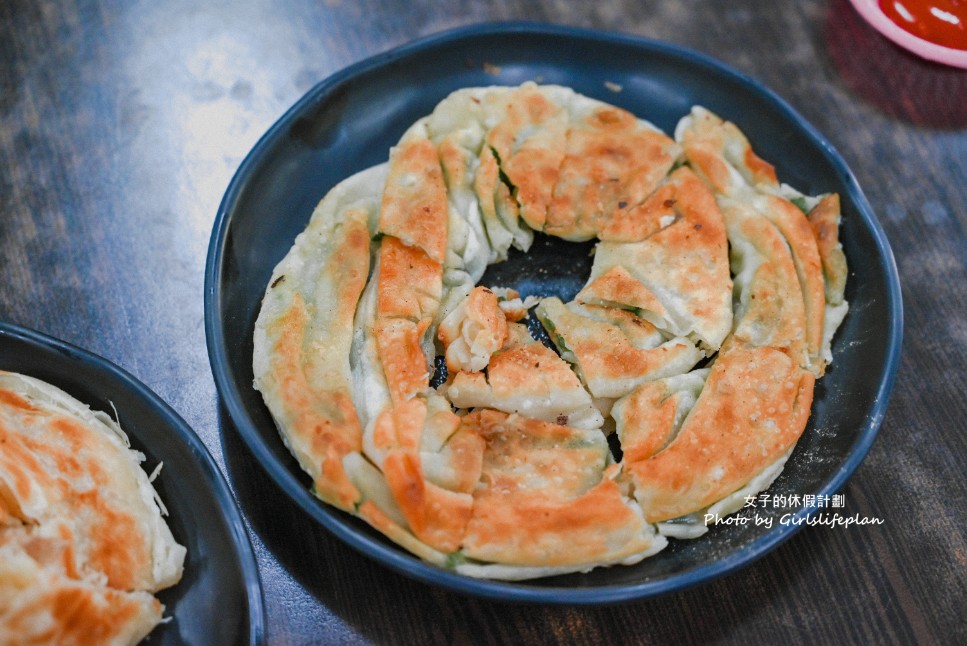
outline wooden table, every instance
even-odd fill
[[[245,517],[262,573],[270,643],[603,643],[698,642],[965,643],[967,639],[967,496],[967,399],[963,395],[967,356],[967,73],[923,62],[890,44],[861,22],[846,0],[676,1],[457,0],[447,3],[358,0],[225,2],[5,0],[0,8],[0,317],[90,349],[129,370],[174,407],[197,432],[226,473]],[[354,62],[419,37],[458,25],[504,19],[527,19],[625,32],[677,43],[714,56],[767,84],[827,136],[855,172],[891,241],[901,276],[907,330],[895,391],[876,444],[843,491],[848,509],[884,519],[882,526],[805,529],[769,555],[728,577],[658,599],[601,608],[515,606],[466,598],[405,579],[353,551],[306,518],[270,481],[235,432],[225,431],[206,351],[202,300],[205,257],[216,209],[230,178],[258,137],[313,84]]]

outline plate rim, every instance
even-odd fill
[[[25,326],[0,320],[0,342],[7,337],[35,346],[40,346],[56,352],[66,361],[77,360],[92,366],[97,372],[131,390],[153,408],[169,431],[189,448],[219,504],[233,541],[241,569],[249,611],[249,643],[253,645],[264,643],[266,634],[266,617],[263,588],[254,551],[235,498],[209,450],[190,426],[168,403],[141,381],[119,365],[95,353],[53,336]],[[141,443],[146,444],[142,438],[124,429]]]
[[[280,116],[250,150],[231,179],[217,211],[211,235],[205,270],[205,330],[210,362],[219,396],[233,427],[274,482],[313,519],[352,548],[405,576],[472,596],[514,602],[579,605],[594,605],[632,601],[681,590],[716,579],[750,564],[793,536],[819,508],[801,509],[793,516],[798,522],[781,525],[725,557],[682,574],[674,574],[658,580],[583,588],[536,586],[525,583],[470,578],[426,563],[394,546],[347,529],[333,516],[339,510],[329,509],[283,465],[277,462],[262,443],[230,377],[225,341],[220,329],[223,313],[218,299],[224,249],[230,230],[231,213],[244,188],[249,169],[258,163],[283,127],[318,98],[348,80],[419,53],[470,38],[511,34],[535,37],[571,37],[669,54],[692,65],[705,66],[762,96],[817,143],[826,159],[841,177],[882,258],[881,269],[885,273],[890,332],[882,373],[869,415],[846,459],[816,495],[831,494],[840,489],[867,455],[885,415],[899,365],[903,328],[902,294],[894,255],[884,232],[853,173],[831,143],[778,94],[753,77],[703,53],[680,45],[624,33],[527,21],[495,21],[462,26],[430,34],[366,58],[337,71],[317,83]]]

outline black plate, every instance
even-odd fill
[[[762,156],[776,164],[779,178],[806,193],[838,192],[842,198],[844,247],[851,271],[846,294],[852,309],[834,341],[834,365],[817,387],[812,418],[784,473],[769,492],[791,495],[829,495],[839,490],[866,454],[882,420],[898,363],[902,330],[902,307],[896,268],[888,242],[850,170],[828,142],[776,95],[755,81],[707,57],[672,45],[629,36],[542,25],[514,23],[468,27],[434,36],[356,64],[317,85],[271,128],[245,159],[226,192],[214,226],[207,263],[205,315],[209,353],[218,389],[234,425],[268,473],[309,515],[356,549],[411,577],[467,593],[509,600],[592,604],[645,597],[685,587],[731,571],[755,559],[793,534],[817,509],[799,506],[758,510],[761,517],[773,517],[773,526],[719,526],[697,541],[672,541],[670,548],[635,566],[605,569],[523,583],[472,580],[426,564],[399,549],[363,523],[324,505],[309,493],[309,482],[283,445],[259,394],[252,387],[252,334],[263,291],[275,264],[285,255],[319,199],[341,179],[383,160],[404,130],[453,90],[464,87],[536,81],[570,86],[580,93],[619,105],[669,132],[693,104],[701,104],[740,125]],[[507,286],[519,285],[525,293],[573,294],[585,280],[589,266],[574,262],[584,253],[573,245],[542,237],[526,259],[520,255],[487,271]]]
[[[133,447],[147,456],[142,466],[149,474],[160,461],[164,468],[153,483],[170,514],[166,519],[176,540],[187,548],[182,580],[175,586],[156,595],[166,607],[165,615],[174,619],[159,626],[144,640],[143,644],[186,645],[262,644],[264,640],[264,614],[260,580],[252,548],[230,490],[207,449],[182,419],[154,393],[129,374],[103,358],[37,332],[0,321],[0,369],[24,374],[55,385],[95,410],[115,414]]]

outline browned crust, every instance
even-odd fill
[[[596,236],[607,223],[624,209],[636,207],[651,194],[666,175],[675,161],[677,146],[674,141],[663,134],[641,125],[632,113],[610,106],[601,106],[579,123],[572,126],[567,133],[567,154],[561,166],[545,228],[546,233],[571,240],[588,240]]]
[[[785,239],[791,252],[804,303],[805,343],[809,358],[808,368],[821,375],[823,362],[821,357],[825,308],[825,291],[822,264],[813,231],[809,221],[800,209],[787,200],[777,196],[766,196],[768,217],[777,227]]]
[[[394,405],[409,399],[428,388],[430,375],[427,361],[421,343],[431,319],[427,318],[418,323],[406,319],[392,318],[377,319],[374,331],[379,355],[391,398]]]
[[[840,200],[838,194],[831,194],[823,197],[807,216],[814,236],[822,263],[826,286],[826,300],[833,305],[840,305],[843,301],[848,270],[846,260],[839,241],[840,209]]]
[[[488,365],[490,356],[504,345],[508,335],[508,320],[499,304],[498,298],[491,290],[477,285],[455,311],[455,320],[451,320],[450,316],[444,319],[438,329],[438,337],[443,345],[448,370],[455,372],[465,369],[464,364],[469,363],[483,364],[472,369],[479,370]]]
[[[377,287],[377,318],[405,318],[414,322],[433,317],[438,309],[443,288],[443,266],[428,256],[422,249],[407,245],[396,237],[385,236],[380,246],[379,257],[379,271]]]
[[[623,416],[630,422],[621,429],[622,463],[627,465],[642,461],[652,456],[667,444],[675,430],[674,423],[677,406],[677,399],[669,390],[665,383],[660,381],[642,384],[638,387],[623,400]]]
[[[681,142],[690,163],[701,176],[719,193],[730,194],[733,187],[732,174],[729,167],[729,161],[741,173],[751,185],[762,185],[778,187],[778,180],[774,166],[757,155],[742,132],[734,123],[723,120],[716,115],[704,110],[692,111],[692,125],[683,132]],[[727,153],[738,149],[739,155]]]
[[[342,462],[343,457],[350,452],[361,450],[362,429],[347,385],[322,391],[310,380],[303,366],[326,359],[324,357],[306,358],[314,349],[304,347],[309,317],[301,295],[296,294],[288,311],[271,324],[268,335],[275,340],[271,352],[270,375],[278,390],[276,397],[284,411],[286,434],[293,437],[289,442],[307,447],[312,464],[310,472],[317,495],[324,500],[342,509],[351,510],[359,495],[346,474]]]
[[[554,187],[558,183],[559,170],[564,157],[567,125],[567,113],[547,97],[537,87],[526,85],[507,95],[505,117],[487,133],[485,148],[496,151],[501,169],[516,189],[515,196],[520,208],[520,216],[532,229],[543,230]],[[530,134],[522,139],[521,133],[526,131]],[[486,149],[484,157],[490,152]]]
[[[588,397],[579,379],[564,360],[550,349],[527,336],[524,343],[511,345],[494,354],[491,358],[487,372],[459,372],[454,375],[449,385],[449,392],[454,405],[463,408],[481,406],[528,414],[527,401],[545,408],[563,405],[563,400],[569,393],[574,396]]]
[[[613,476],[617,466],[606,472],[602,455],[595,449],[577,444],[582,436],[573,429],[545,422],[489,411],[481,411],[464,417],[464,425],[477,427],[487,442],[481,485],[474,494],[473,517],[468,525],[462,551],[469,557],[499,563],[535,566],[554,566],[607,562],[642,551],[651,545],[642,518],[625,500]],[[519,468],[526,459],[528,469]]]
[[[402,511],[413,534],[428,545],[443,552],[452,552],[459,548],[473,508],[473,499],[469,494],[452,492],[425,480],[419,464],[419,456],[411,452],[392,451],[386,456],[383,466],[383,472],[396,501]]]
[[[4,479],[11,478],[13,507],[17,508],[16,500],[31,497],[35,484],[51,506],[80,519],[82,529],[76,537],[78,552],[71,550],[67,565],[68,571],[77,569],[76,563],[82,563],[84,570],[106,574],[108,586],[120,589],[147,589],[153,587],[151,532],[138,519],[123,511],[117,500],[101,489],[110,489],[113,475],[107,471],[99,456],[116,454],[118,449],[97,432],[75,419],[52,411],[21,412],[15,409],[8,419],[12,427],[3,422],[7,414],[0,415],[0,467],[4,472]],[[18,427],[44,429],[42,433],[16,431]],[[14,393],[0,390],[8,401],[19,397]],[[32,524],[43,519],[21,517],[22,521]],[[72,531],[69,542],[75,542]]]
[[[635,486],[635,493],[649,521],[654,522],[675,518],[703,509],[742,487],[794,445],[804,430],[810,409],[815,378],[813,374],[800,368],[783,353],[771,348],[733,345],[730,349],[719,354],[702,392],[678,434],[668,447],[649,458],[624,464]]]
[[[616,380],[633,380],[635,384],[653,378],[669,364],[686,356],[696,355],[693,345],[689,342],[678,345],[661,345],[651,348],[638,348],[631,344],[627,336],[618,325],[591,319],[574,312],[557,299],[545,299],[541,306],[554,329],[554,333],[573,354],[580,372],[592,395],[612,397],[621,396],[634,386],[630,385],[622,392],[605,392],[604,383]],[[631,321],[640,321],[644,325],[651,325],[625,311]]]
[[[539,343],[527,343],[501,351],[492,357],[489,369],[489,382],[496,392],[516,393],[527,392],[553,392],[561,390],[581,389],[580,382],[564,361],[559,358],[552,350]]]
[[[624,267],[619,265],[613,267],[591,281],[579,292],[575,298],[579,302],[598,305],[638,309],[655,313],[659,318],[668,318],[668,313],[661,301],[646,287],[629,273]]]
[[[99,588],[68,577],[43,576],[35,583],[43,586],[41,590],[31,589],[28,602],[19,604],[15,611],[5,614],[3,633],[14,637],[14,641],[3,643],[38,644],[52,643],[65,644],[103,644],[120,640],[124,643],[135,643],[145,636],[161,619],[163,608],[159,602],[145,593],[131,592],[107,588]]]
[[[716,350],[728,332],[732,318],[731,301],[732,283],[729,271],[727,234],[723,215],[712,193],[690,169],[682,166],[669,176],[667,184],[675,191],[660,207],[672,209],[662,227],[643,240],[634,242],[601,242],[598,248],[591,281],[577,296],[578,301],[638,308],[642,316],[675,335],[695,335],[709,352]],[[650,290],[660,284],[664,297]]]
[[[845,257],[838,265],[838,204],[823,202],[807,219],[789,202],[773,194],[761,195],[731,222],[764,258],[750,285],[748,309],[716,357],[699,399],[677,432],[678,396],[663,383],[641,385],[624,403],[626,415],[641,422],[623,429],[624,464],[607,466],[606,453],[583,430],[481,408],[455,421],[459,431],[433,434],[426,418],[430,371],[424,347],[442,298],[448,220],[446,182],[464,181],[471,155],[445,136],[437,147],[420,135],[408,135],[392,153],[378,224],[382,238],[374,336],[392,403],[374,421],[373,442],[380,456],[379,468],[406,523],[367,500],[356,513],[401,544],[433,562],[460,548],[469,558],[511,565],[553,567],[612,562],[649,548],[649,523],[667,520],[700,510],[743,487],[795,444],[807,421],[815,376],[804,370],[820,354],[825,300],[822,272],[845,275]],[[598,237],[606,244],[640,254],[627,263],[604,268],[577,296],[584,303],[628,308],[661,320],[663,332],[698,337],[710,355],[727,331],[711,343],[685,319],[715,320],[731,293],[725,220],[715,197],[701,177],[722,194],[734,194],[737,169],[751,185],[778,186],[774,167],[756,155],[739,129],[709,113],[684,134],[690,164],[669,173],[679,149],[674,141],[645,127],[629,112],[605,105],[569,129],[566,110],[534,85],[508,92],[499,123],[487,133],[473,185],[489,234],[497,223],[511,239],[520,233],[518,218],[534,229],[576,241]],[[551,350],[526,338],[491,355],[487,372],[456,372],[448,385],[456,404],[458,389],[476,393],[492,407],[496,398],[544,398],[574,388],[587,395],[573,371]],[[294,426],[323,458],[316,487],[323,499],[349,509],[360,497],[342,470],[341,459],[359,449],[361,433],[347,390],[327,389],[323,411],[313,402],[289,401],[300,415]],[[590,320],[592,330],[570,330],[565,341],[585,376],[611,377],[647,373],[665,362],[673,348],[642,349],[631,344],[619,325]],[[461,477],[450,477],[448,463],[426,460],[440,486],[428,480],[421,461],[421,437],[449,438],[445,445]],[[279,342],[304,338],[309,317],[299,297],[282,320]],[[466,301],[489,327],[507,326],[490,291],[485,307]],[[291,383],[312,392],[311,380],[280,367],[283,396],[293,398]],[[439,337],[448,348],[458,335],[441,327]],[[294,362],[302,349],[279,346]],[[653,270],[675,257],[674,271]],[[641,507],[628,504],[632,488]]]
[[[760,183],[768,185],[774,185],[778,184],[778,179],[773,165],[760,157],[753,151],[751,147],[746,147],[744,154],[744,164],[751,174],[754,183]],[[738,128],[730,123],[726,124],[738,132]]]
[[[443,265],[430,258],[421,248],[410,246],[395,237],[385,236],[380,246],[376,320],[373,332],[388,388],[394,405],[428,389],[430,375],[428,361],[423,349],[424,336],[431,325],[439,307],[442,290]]]
[[[767,219],[756,214],[748,215],[747,207],[738,206],[725,208],[726,218],[735,217],[734,225],[738,233],[751,242],[763,258],[750,283],[747,309],[736,322],[733,334],[725,343],[736,341],[758,346],[767,346],[783,350],[800,366],[807,366],[804,301],[791,255],[785,242],[777,228]]]
[[[474,502],[468,491],[449,491],[426,480],[421,464],[420,453],[420,440],[427,421],[427,406],[424,400],[416,398],[401,403],[384,411],[376,421],[374,441],[387,451],[381,468],[393,496],[414,536],[435,549],[445,552],[452,552],[459,548]],[[466,467],[473,467],[475,456],[471,455],[476,448],[477,473],[473,475],[474,484],[479,477],[479,465],[483,450],[482,444],[464,436],[460,447],[463,451],[461,463]]]
[[[437,145],[437,151],[446,187],[449,192],[457,188],[466,187],[468,180],[469,153],[458,141],[459,135],[455,133],[448,133],[441,138]]]
[[[703,232],[715,252],[722,250],[726,238],[724,219],[713,194],[689,167],[680,167],[667,176],[666,181],[641,204],[618,211],[600,231],[600,240],[616,242],[634,242],[643,240],[670,226],[668,220],[673,224],[683,220],[690,227],[692,232],[683,227],[681,241],[689,240],[696,232]]]
[[[442,264],[445,260],[447,240],[448,204],[445,186],[436,147],[428,139],[415,137],[400,143],[391,155],[389,169],[381,203],[378,228],[380,233],[396,237],[406,245],[422,249],[432,260]]]
[[[384,535],[417,556],[429,562],[442,566],[446,563],[446,555],[428,545],[414,536],[411,532],[394,521],[373,502],[368,500],[361,503],[357,512],[360,517]]]
[[[731,184],[731,174],[728,164],[718,155],[717,151],[698,146],[692,147],[686,146],[686,151],[691,166],[717,191],[723,193],[730,190]]]
[[[661,222],[680,217],[676,212],[677,196],[677,187],[674,183],[666,182],[660,186],[642,203],[635,205],[628,202],[619,202],[611,216],[599,229],[598,236],[602,241],[619,242],[635,242],[643,240],[658,232],[666,225]]]

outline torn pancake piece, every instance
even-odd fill
[[[491,131],[500,123],[505,132],[511,129],[509,122],[520,121],[507,112],[514,101],[507,99],[518,92],[519,88],[503,87],[484,87],[457,90],[441,101],[426,119],[427,134],[438,146],[452,206],[460,212],[477,233],[484,232],[489,249],[487,262],[505,260],[510,245],[525,250],[531,245],[532,231],[520,221],[520,209],[511,184],[499,166],[497,146],[507,155],[511,153],[506,137],[498,137],[502,142],[495,142]]]
[[[649,457],[623,463],[625,472],[633,485],[635,497],[649,522],[669,520],[701,510],[742,488],[793,447],[805,428],[812,400],[815,375],[797,366],[786,354],[772,348],[731,344],[715,360],[701,393],[672,441]],[[660,398],[652,401],[660,408]]]
[[[479,480],[484,446],[479,434],[462,429],[460,418],[452,412],[449,402],[440,395],[419,396],[385,409],[375,422],[370,440],[365,445],[365,455],[355,454],[347,456],[345,468],[363,495],[356,513],[379,529],[391,528],[389,536],[408,549],[436,563],[438,556],[458,549],[472,506],[472,493]]]
[[[834,334],[843,321],[848,311],[848,304],[844,297],[848,270],[845,255],[838,237],[841,217],[839,195],[831,194],[822,197],[816,205],[808,212],[808,218],[814,234],[822,263],[825,289],[825,308],[821,349],[821,356],[826,365],[832,362],[831,344]]]
[[[485,141],[487,160],[491,157],[497,163],[502,179],[519,207],[520,218],[533,230],[543,231],[565,153],[569,116],[566,106],[574,95],[572,90],[558,86],[538,86],[533,83],[525,83],[503,97],[503,116],[487,133]]]
[[[731,262],[734,273],[734,331],[729,341],[764,347],[771,347],[783,351],[802,367],[809,367],[809,355],[806,343],[806,321],[804,301],[790,250],[779,230],[774,224],[744,201],[724,197],[720,199],[729,234]]]
[[[41,624],[51,632],[38,634],[43,644],[44,634],[95,637],[102,634],[124,644],[149,632],[161,619],[163,606],[150,594],[173,585],[181,579],[186,551],[174,538],[163,517],[164,506],[140,465],[145,456],[130,448],[128,438],[112,418],[89,407],[53,385],[21,374],[0,371],[0,507],[3,511],[0,527],[0,635],[14,636],[14,642],[34,633]],[[64,614],[61,603],[70,600],[89,607],[90,612]]]
[[[352,399],[350,357],[356,307],[369,275],[371,223],[376,218],[385,166],[364,171],[337,185],[317,206],[306,230],[297,238],[295,244],[273,272],[255,325],[253,363],[255,389],[259,390],[287,446],[303,468],[312,478],[316,495],[342,509],[352,509],[358,495],[342,468],[342,459],[347,453],[361,449],[362,427]]]
[[[601,428],[603,418],[593,403],[590,395],[570,368],[555,352],[530,337],[525,326],[512,322],[508,325],[509,343],[490,358],[487,372],[457,372],[447,385],[446,394],[455,407],[466,409],[483,407],[585,429]]]
[[[612,219],[644,202],[670,170],[682,152],[678,144],[651,124],[621,109],[575,93],[568,102],[570,117],[566,140],[566,150],[553,191],[553,198],[543,231],[567,240],[582,241],[598,237]]]
[[[442,281],[443,266],[430,258],[421,248],[408,246],[392,236],[384,236],[379,247],[376,279],[377,285],[377,298],[375,320],[372,330],[375,335],[378,355],[384,371],[384,378],[394,403],[403,401],[428,388],[430,375],[430,360],[435,354],[433,336],[434,320],[439,310],[443,289]]]
[[[414,398],[386,410],[376,422],[375,443],[381,454],[378,463],[397,506],[414,536],[431,547],[442,552],[451,552],[458,549],[473,506],[471,493],[478,480],[483,444],[479,441],[461,445],[447,456],[460,460],[448,470],[439,461],[434,466],[438,475],[437,482],[428,478],[423,466],[421,447],[424,443],[424,435],[429,435],[425,442],[428,449],[443,447],[460,426],[460,419],[450,411],[449,403],[435,395],[428,401],[420,397]],[[439,451],[427,450],[428,453],[439,455]],[[436,483],[442,481],[453,489]]]
[[[498,297],[498,305],[509,322],[518,322],[528,317],[530,309],[536,306],[541,300],[532,294],[522,298],[517,290],[510,288],[493,286],[491,289]]]
[[[755,154],[748,141],[737,126],[702,108],[696,106],[690,114],[682,119],[676,129],[676,137],[683,146],[687,160],[715,191],[723,210],[741,210],[747,213],[757,213],[775,225],[789,249],[803,303],[802,345],[805,356],[802,365],[818,376],[824,373],[827,353],[823,339],[832,338],[832,332],[827,332],[825,323],[828,318],[834,330],[839,323],[826,306],[823,257],[831,258],[830,247],[835,247],[838,228],[838,205],[828,201],[815,220],[824,220],[823,233],[830,241],[821,253],[818,247],[817,227],[805,215],[819,200],[805,196],[789,186],[779,184],[774,168]],[[832,262],[843,261],[837,268],[845,271],[845,257],[839,256]],[[733,226],[730,230],[730,243],[736,244],[732,235],[735,230]]]
[[[600,565],[635,562],[660,550],[667,543],[644,519],[638,507],[624,495],[615,479],[619,466],[611,463],[607,442],[602,434],[489,410],[481,410],[465,416],[463,424],[477,429],[486,442],[481,483],[474,493],[473,517],[468,525],[460,555],[475,561],[524,568],[516,576],[513,568],[502,570],[502,578],[527,578],[540,568],[559,568],[554,572],[587,570]],[[474,575],[474,568],[468,567],[464,571]]]
[[[507,338],[507,319],[500,305],[499,297],[492,290],[482,287],[476,287],[471,292],[440,325],[438,335],[444,347],[447,367],[450,372],[474,372],[483,370],[489,363],[490,357],[502,347]]]
[[[790,251],[803,299],[804,339],[808,360],[806,367],[819,376],[823,374],[824,368],[821,352],[825,308],[824,283],[821,260],[811,225],[803,212],[789,201],[782,197],[773,195],[755,195],[750,201],[755,208],[773,223],[782,235]]]
[[[389,392],[394,404],[404,401],[427,389],[429,385],[431,357],[435,355],[432,334],[443,291],[443,266],[428,256],[422,248],[409,246],[393,236],[383,236],[378,253],[378,272],[374,276],[377,286],[377,299],[374,323],[371,329],[375,336],[378,356]]]
[[[0,546],[0,644],[12,646],[16,644],[92,644],[120,646],[137,644],[162,621],[163,606],[149,592],[120,590],[68,574],[58,561],[35,556],[40,545],[9,543]],[[61,545],[60,549],[69,550],[69,546]]]
[[[621,443],[623,464],[632,464],[649,458],[663,449],[674,440],[685,418],[693,407],[704,386],[710,370],[706,368],[666,378],[644,383],[616,401],[611,411],[616,424],[616,432]]]
[[[432,114],[427,120],[427,133],[436,146],[442,168],[451,215],[456,214],[457,218],[465,224],[461,230],[451,224],[448,237],[448,252],[457,255],[461,261],[461,266],[475,283],[484,272],[487,265],[496,260],[497,254],[490,244],[474,190],[473,184],[479,165],[479,158],[484,132],[479,124],[472,121],[460,127],[434,134],[431,129]]]
[[[681,119],[675,129],[675,140],[681,144],[692,167],[718,194],[733,195],[734,191],[749,187],[777,188],[779,184],[774,166],[761,158],[754,152],[747,138],[735,124],[722,118],[701,106],[693,106],[689,114]]]
[[[666,341],[651,324],[628,311],[605,307],[585,306],[575,303],[565,304],[555,297],[543,299],[537,309],[538,317],[563,357],[570,361],[594,398],[615,398],[623,396],[643,382],[686,372],[702,359],[702,353],[689,339],[677,338]]]
[[[428,388],[431,362],[435,353],[433,340],[444,290],[444,272],[448,257],[448,239],[451,214],[438,149],[429,138],[425,120],[420,120],[407,131],[391,153],[379,210],[378,233],[383,234],[379,250],[378,296],[374,330],[377,340],[377,349],[391,397],[395,405]]]
[[[378,233],[398,238],[404,245],[421,249],[432,260],[441,265],[445,262],[447,246],[447,226],[449,206],[439,157],[436,147],[428,137],[422,122],[418,122],[407,131],[391,152],[379,213]]]
[[[630,309],[671,336],[686,337],[699,344],[709,356],[719,348],[731,328],[732,320],[731,296],[732,282],[729,271],[728,244],[723,216],[711,192],[688,168],[682,167],[672,173],[668,181],[674,188],[669,217],[657,231],[637,242],[600,242],[597,246],[589,280],[575,298],[579,302]]]
[[[615,402],[612,412],[623,454],[622,463],[630,465],[646,460],[664,449],[673,442],[701,393],[711,369],[703,368],[681,375],[642,384],[631,393]],[[767,488],[780,473],[792,449],[791,447],[786,453],[750,480],[745,486],[713,503],[709,507],[657,523],[657,529],[662,535],[682,539],[698,538],[707,532],[707,513],[714,518],[724,516],[743,508],[747,496],[752,496]]]
[[[449,202],[447,248],[443,271],[443,291],[440,305],[435,318],[436,323],[441,322],[467,297],[482,276],[489,262],[495,259],[495,255],[488,241],[479,209],[479,205],[472,191],[472,183],[475,172],[476,157],[452,140],[460,136],[456,133],[446,137],[437,146],[446,184],[447,196]]]

